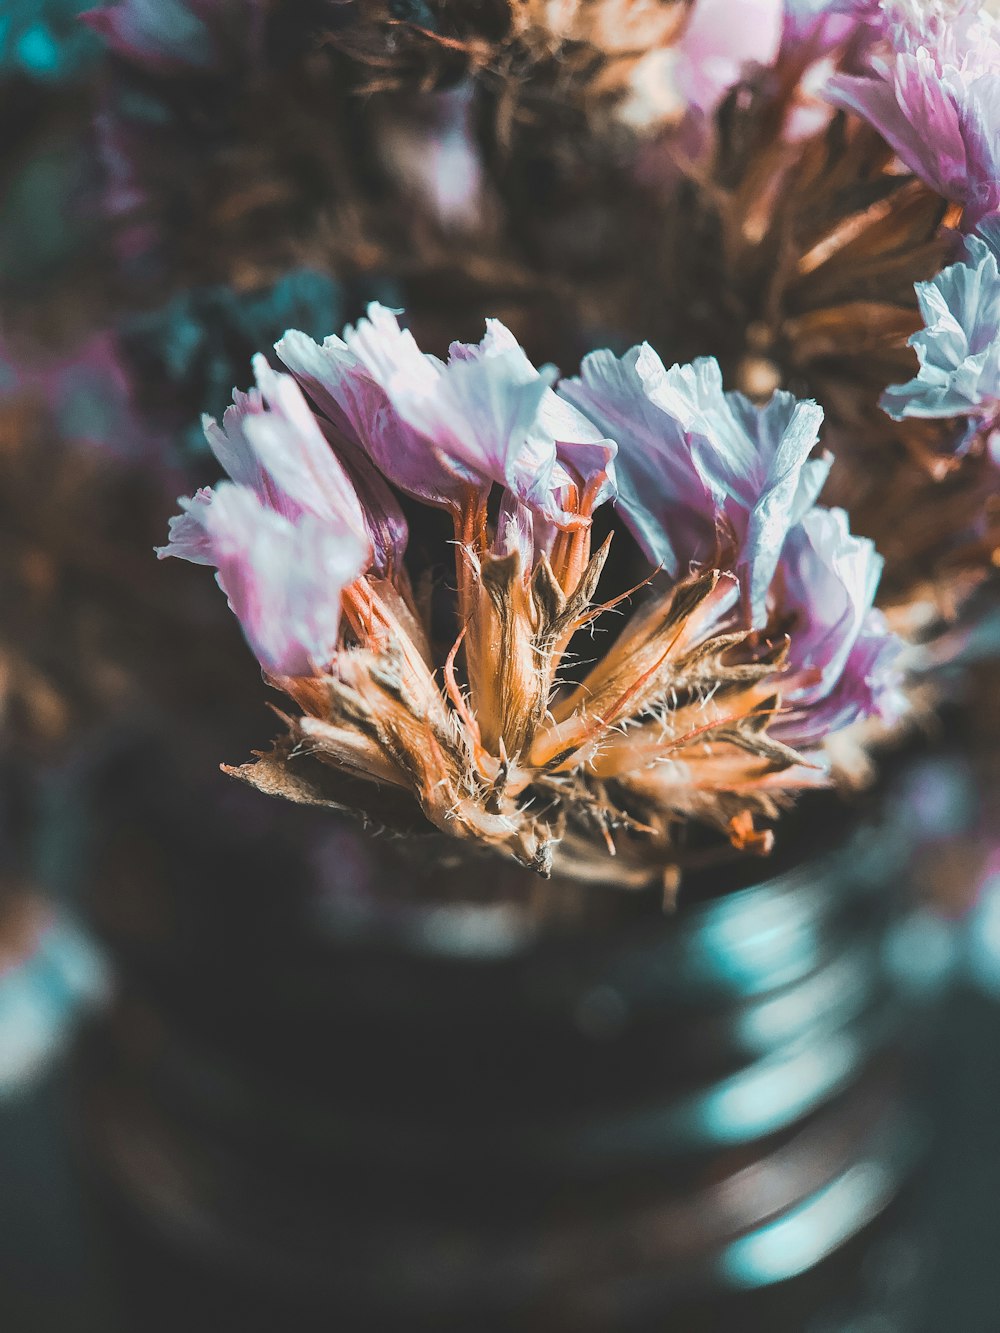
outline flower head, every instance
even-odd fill
[[[897,0],[884,6],[883,27],[891,48],[889,55],[873,56],[866,75],[838,75],[828,83],[828,94],[835,103],[859,114],[877,128],[905,164],[942,196],[964,204],[967,226],[1000,206],[1000,24],[974,0]]]
[[[882,408],[897,421],[910,417],[935,419],[968,418],[969,426],[960,443],[964,445],[979,431],[994,424],[1000,411],[1000,274],[996,252],[978,235],[965,238],[967,260],[950,265],[931,281],[916,284],[916,292],[925,326],[908,340],[917,353],[919,368],[917,375],[905,384],[892,385],[881,398]],[[993,235],[992,224],[987,224],[987,235]]]
[[[760,626],[766,617],[766,596],[787,531],[813,505],[830,469],[828,456],[812,457],[823,412],[814,403],[798,402],[791,394],[779,392],[761,409],[739,393],[724,393],[718,362],[708,357],[669,370],[646,343],[617,358],[605,351],[593,353],[583,361],[580,379],[564,382],[559,391],[619,443],[618,469],[621,510],[649,558],[662,564],[672,578],[683,577],[693,566],[729,568],[739,576],[752,623]]]
[[[776,722],[771,732],[792,746],[807,749],[857,720],[876,715],[891,719],[900,710],[899,679],[896,662],[902,644],[873,605],[883,563],[871,541],[851,535],[845,511],[816,506],[790,531],[782,553],[775,589],[774,607],[788,628],[790,644],[787,666],[789,681],[782,696],[786,711]]]
[[[292,330],[277,345],[278,355],[340,429],[364,451],[391,482],[418,499],[456,511],[479,509],[492,484],[502,485],[525,506],[556,526],[574,525],[577,517],[565,508],[565,488],[579,480],[590,492],[590,507],[608,497],[614,484],[610,466],[616,447],[552,393],[555,369],[536,370],[508,330],[498,320],[487,321],[487,332],[479,344],[452,343],[446,363],[420,351],[411,333],[400,328],[394,313],[373,302],[366,319],[320,345]]]
[[[345,523],[320,519],[310,512],[300,512],[294,519],[265,503],[256,490],[224,481],[213,491],[202,491],[183,503],[184,513],[172,523],[169,543],[160,553],[215,566],[218,582],[262,667],[273,676],[306,677],[329,666],[336,654],[340,626],[341,592],[366,569],[368,550],[356,531]]]
[[[363,507],[345,467],[338,461],[292,377],[274,373],[261,355],[255,358],[256,389],[237,394],[221,425],[206,417],[205,436],[231,480],[182,502],[182,513],[172,520],[168,544],[158,553],[216,566],[218,581],[262,666],[273,675],[306,676],[330,663],[337,645],[341,590],[371,566],[384,567],[395,551],[405,545],[405,527],[400,513],[388,536]]]
[[[618,853],[626,882],[644,882],[673,856],[674,827],[689,817],[714,824],[742,848],[766,851],[771,834],[759,825],[801,788],[828,781],[819,753],[828,731],[874,709],[885,636],[870,615],[878,562],[868,544],[849,537],[841,515],[812,508],[829,463],[811,458],[820,419],[817,407],[778,394],[764,409],[723,391],[714,361],[666,371],[649,348],[588,358],[581,379],[553,389],[554,371],[536,371],[508,331],[492,320],[480,344],[453,344],[446,362],[425,355],[390,313],[373,306],[367,321],[322,345],[290,332],[278,347],[299,383],[256,360],[257,388],[237,397],[220,427],[208,422],[209,441],[232,480],[185,501],[163,553],[217,566],[220,583],[263,666],[302,710],[273,754],[237,772],[264,790],[322,804],[344,804],[402,827],[421,819],[443,833],[500,851],[541,872]],[[609,647],[565,678],[577,636],[632,593],[602,601],[597,592],[609,547],[590,550],[593,509],[615,495],[616,440],[621,449],[623,506],[649,552],[668,566]],[[439,647],[402,566],[404,532],[388,482],[451,512],[455,533],[455,637]]]

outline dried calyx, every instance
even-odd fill
[[[425,827],[505,854],[540,872],[608,873],[607,857],[616,853],[625,879],[653,878],[677,857],[678,830],[690,821],[717,827],[741,850],[766,851],[772,838],[767,824],[799,789],[828,782],[825,739],[860,718],[891,715],[897,708],[896,641],[872,606],[881,563],[870,542],[850,535],[844,513],[815,504],[831,461],[817,447],[821,410],[778,392],[764,408],[723,390],[718,366],[708,359],[667,370],[649,346],[588,356],[579,379],[557,383],[553,368],[535,369],[507,330],[493,320],[479,345],[453,344],[446,362],[423,353],[390,311],[373,305],[366,320],[321,344],[291,332],[276,347],[291,376],[256,360],[257,388],[236,397],[221,426],[206,422],[208,439],[230,479],[187,500],[162,552],[211,565],[269,681],[299,706],[273,752],[234,772],[265,790],[298,800],[349,808],[377,824],[401,830]],[[454,618],[445,642],[434,641],[427,587],[416,595],[404,562],[408,531],[395,491],[447,512],[454,524]],[[611,538],[592,549],[593,512],[618,495],[618,509],[650,563],[641,588],[611,596],[600,587]],[[585,667],[579,639],[634,602],[635,607],[606,650]]]

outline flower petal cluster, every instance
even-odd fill
[[[845,511],[815,506],[788,535],[779,565],[777,603],[789,618],[790,646],[787,667],[791,685],[782,695],[786,711],[776,721],[771,732],[790,745],[805,750],[859,718],[878,716],[891,722],[902,708],[896,665],[902,642],[888,630],[882,613],[872,607],[884,563],[870,540],[851,535]]]
[[[1000,23],[974,0],[897,0],[884,7],[883,28],[891,48],[888,55],[872,56],[869,71],[862,75],[839,74],[828,83],[827,94],[836,104],[857,113],[876,127],[906,165],[942,196],[965,205],[965,222],[969,227],[1000,206]]]
[[[385,476],[408,495],[455,512],[480,512],[493,483],[503,486],[522,504],[556,526],[575,526],[578,516],[566,509],[568,487],[579,484],[589,491],[590,509],[613,493],[614,442],[602,438],[586,419],[559,403],[552,391],[555,369],[536,370],[510,333],[498,320],[488,320],[486,336],[477,344],[452,343],[446,363],[420,350],[410,332],[400,328],[395,313],[373,302],[366,319],[319,344],[292,330],[276,345],[277,354],[344,434],[365,450]]]
[[[617,358],[603,351],[584,359],[580,380],[567,381],[559,389],[619,441],[620,509],[646,553],[677,579],[690,569],[710,565],[733,571],[739,580],[748,624],[756,629],[787,628],[791,641],[787,668],[791,680],[810,678],[809,684],[783,694],[796,712],[807,711],[807,726],[776,725],[772,734],[795,734],[794,744],[810,745],[855,719],[882,712],[883,670],[896,654],[897,643],[872,608],[882,563],[870,542],[851,536],[843,510],[828,511],[815,504],[832,462],[828,455],[814,455],[823,410],[780,391],[762,408],[737,393],[724,393],[718,363],[708,358],[667,370],[648,344]],[[881,644],[868,686],[857,683],[848,667],[863,625],[867,636]]]
[[[276,676],[304,676],[329,664],[336,650],[340,623],[340,592],[369,568],[376,554],[378,535],[367,516],[347,472],[334,455],[292,376],[277,375],[260,355],[255,360],[257,387],[246,394],[238,393],[220,425],[206,417],[205,437],[231,480],[182,502],[182,513],[171,521],[168,544],[157,552],[216,567],[218,581],[263,668]]]
[[[815,506],[830,460],[814,453],[822,413],[781,393],[763,408],[723,389],[719,367],[710,359],[667,370],[647,345],[618,358],[600,351],[585,361],[580,379],[557,384],[554,369],[537,370],[504,326],[492,320],[479,344],[453,344],[445,361],[425,355],[391,312],[372,305],[366,320],[321,344],[288,332],[277,348],[294,379],[255,359],[256,389],[236,396],[221,425],[206,421],[207,438],[230,480],[184,501],[161,553],[211,565],[265,671],[303,710],[274,754],[238,772],[263,789],[322,804],[350,804],[374,818],[377,794],[388,790],[441,832],[491,847],[547,874],[560,847],[596,846],[662,867],[677,822],[692,817],[716,825],[740,848],[766,851],[771,835],[754,821],[773,818],[796,790],[827,781],[821,750],[830,731],[884,708],[893,641],[871,604],[881,565],[870,543],[851,537],[843,513]],[[609,546],[590,550],[593,510],[617,495],[647,554],[667,568],[610,646],[569,685],[561,677],[573,639],[631,593],[602,603],[596,595]],[[407,530],[390,485],[451,513],[455,535],[455,639],[437,654],[427,612],[413,598],[403,561]]]
[[[788,531],[815,502],[832,464],[829,455],[813,457],[823,413],[815,403],[797,401],[792,394],[777,392],[763,409],[740,393],[723,393],[721,369],[713,358],[700,358],[690,365],[666,368],[651,346],[644,344],[618,358],[603,350],[585,357],[578,380],[564,381],[559,392],[620,443],[619,478],[622,512],[648,556],[677,579],[693,567],[731,568],[739,577],[753,624],[760,625],[766,617],[766,596]]]
[[[890,386],[881,399],[882,408],[897,421],[912,417],[934,419],[969,418],[969,426],[959,443],[966,446],[976,433],[995,424],[1000,407],[1000,274],[997,251],[977,234],[965,238],[966,258],[946,268],[932,280],[914,285],[925,326],[908,340],[919,358],[919,373],[907,383]],[[985,235],[994,234],[988,224]]]
[[[213,492],[201,491],[188,502],[162,553],[216,566],[218,582],[261,665],[272,675],[294,677],[306,675],[331,662],[337,649],[340,625],[340,592],[364,571],[367,551],[353,529],[304,514],[294,521],[267,505],[249,488],[222,482]]]

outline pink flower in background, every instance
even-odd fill
[[[878,14],[878,0],[786,0],[779,68],[787,66],[800,71],[783,132],[785,141],[795,143],[819,133],[829,122],[835,110],[826,96],[828,84],[838,70],[839,63],[847,57],[854,61],[877,36],[871,20]]]
[[[473,85],[468,81],[455,88],[419,95],[387,109],[377,143],[380,157],[405,188],[446,231],[477,230],[487,222],[487,182],[482,155],[473,132]]]
[[[679,122],[688,111],[710,117],[726,95],[755,65],[770,66],[775,62],[780,46],[784,13],[782,0],[745,0],[736,6],[727,0],[695,0],[679,39],[669,46],[655,47],[636,62],[630,82],[630,94],[619,110],[619,119],[635,128],[646,129],[667,122]]]
[[[677,58],[675,77],[678,89],[687,105],[709,115],[752,65],[771,66],[777,58],[784,19],[784,0],[751,0],[735,5],[728,0],[696,0],[680,40],[674,48]]]
[[[879,13],[879,0],[785,0],[782,39],[782,55],[798,55],[805,49],[814,60],[841,46],[854,37]]]
[[[891,48],[890,53],[871,56],[869,72],[863,75],[838,74],[827,85],[831,101],[867,119],[885,138],[906,166],[940,194],[965,205],[965,224],[971,228],[982,217],[1000,206],[1000,24],[976,3],[917,3],[913,0],[899,0],[884,7],[883,28]]]
[[[149,430],[133,408],[131,383],[121,361],[119,345],[112,332],[100,331],[56,356],[32,343],[16,344],[0,336],[0,398],[26,395],[44,403],[58,432],[67,441],[105,451],[110,455],[132,457],[140,453],[152,459],[155,455]]]

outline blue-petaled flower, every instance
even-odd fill
[[[917,353],[919,368],[917,375],[905,384],[890,386],[881,399],[882,408],[897,421],[910,417],[935,419],[968,418],[970,423],[961,443],[966,445],[976,433],[995,421],[1000,407],[1000,273],[997,256],[984,239],[974,235],[965,238],[967,260],[947,267],[932,281],[915,284],[925,327],[908,340]]]
[[[676,579],[695,567],[731,568],[740,578],[742,594],[753,625],[765,622],[767,593],[787,533],[815,501],[830,469],[829,456],[813,457],[823,413],[817,405],[780,391],[761,409],[739,393],[724,393],[718,363],[709,357],[667,370],[652,348],[644,344],[617,358],[607,351],[594,352],[583,361],[580,379],[562,382],[559,391],[619,444],[618,471],[621,511],[648,556]]]
[[[873,57],[866,75],[839,74],[828,83],[827,93],[835,103],[861,115],[877,128],[905,164],[942,196],[964,204],[967,226],[1000,206],[1000,24],[975,0],[897,0],[883,6],[885,31],[892,49],[888,55]]]

